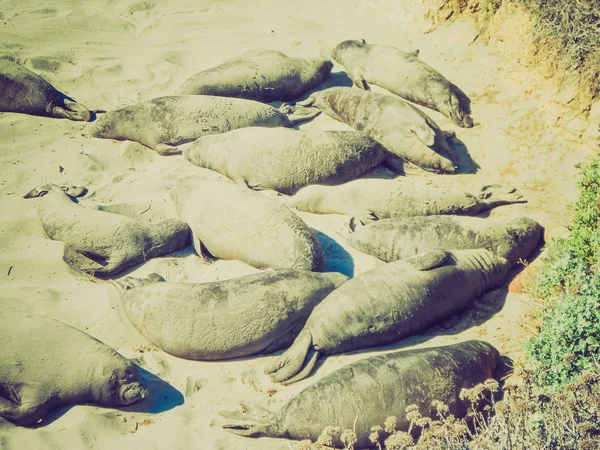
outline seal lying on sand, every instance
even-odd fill
[[[332,53],[332,57],[345,68],[356,86],[362,89],[369,90],[368,82],[384,88],[397,95],[417,104],[425,106],[438,111],[450,119],[459,126],[468,128],[473,126],[473,121],[470,115],[470,100],[459,88],[449,81],[438,72],[418,58],[418,51],[408,53],[401,51],[394,47],[383,45],[368,45],[365,41],[349,40],[342,42],[335,47]]]
[[[303,379],[311,373],[319,354],[336,354],[391,343],[416,333],[466,308],[470,303],[498,285],[508,273],[511,264],[505,259],[498,257],[484,249],[447,251],[437,250],[408,259],[380,265],[350,280],[332,293],[315,308],[292,346],[265,368],[265,372],[271,375],[274,382],[292,383]]]
[[[397,430],[407,432],[411,423],[406,418],[406,408],[415,404],[423,417],[437,418],[436,400],[448,406],[449,412],[457,418],[465,417],[469,407],[469,402],[460,398],[461,389],[469,389],[494,377],[494,372],[502,368],[502,362],[498,351],[486,342],[472,340],[452,345],[388,353],[363,359],[335,371],[305,389],[295,396],[274,414],[260,406],[241,404],[242,412],[219,412],[224,419],[220,425],[226,430],[243,436],[254,437],[263,436],[316,441],[326,426],[338,427],[342,430],[353,430],[358,438],[354,448],[374,448],[374,442],[369,439],[374,425],[382,426],[389,416],[397,417]],[[346,448],[337,435],[333,443],[337,447]],[[381,444],[390,434],[382,429],[380,436]],[[476,408],[482,405],[472,405]]]
[[[433,120],[409,103],[397,97],[344,87],[335,87],[313,93],[307,100],[297,103],[297,105],[315,107],[331,117],[347,124],[353,128],[370,136],[382,144],[389,151],[425,170],[435,172],[454,173],[456,169],[456,156],[454,150],[447,142],[446,135]]]
[[[268,271],[239,278],[208,283],[166,283],[156,274],[147,279],[126,278],[114,282],[120,289],[123,308],[130,321],[152,343],[166,352],[178,357],[197,360],[219,360],[272,352],[290,345],[302,327],[314,307],[333,290],[349,279],[340,273],[332,272],[322,274],[301,270],[284,269]]]
[[[72,100],[54,88],[50,83],[21,65],[5,59],[0,59],[0,112],[11,112],[58,118],[65,118],[76,121],[91,121],[92,114],[86,107]]]
[[[377,141],[361,133],[354,131],[341,131],[297,130],[282,128],[269,129],[254,127],[236,130],[222,134],[203,137],[186,146],[183,155],[195,165],[217,171],[233,180],[238,184],[255,189],[273,189],[285,194],[292,194],[304,186],[315,183],[328,184],[337,184],[352,180],[381,163],[388,153]]]
[[[475,195],[463,191],[429,186],[419,180],[398,178],[394,180],[372,179],[359,179],[337,186],[312,185],[304,187],[293,196],[285,200],[286,205],[302,211],[320,214],[342,214],[351,215],[363,224],[379,219],[450,214],[461,215],[476,215],[493,208],[504,205],[527,202],[515,189],[494,185],[485,186]]]
[[[299,122],[315,117],[321,112],[315,109],[300,107],[293,108],[286,104],[277,109],[272,106],[249,100],[211,96],[184,95],[160,97],[140,103],[109,112],[99,119],[91,131],[92,137],[136,141],[155,150],[158,154],[165,155],[182,153],[176,146],[189,142],[206,135],[226,132],[234,129],[252,126],[263,127],[290,127]]]
[[[301,269],[322,272],[325,268],[323,251],[319,242],[309,227],[293,212],[278,201],[229,182],[204,180],[196,177],[187,177],[179,181],[173,188],[171,194],[176,206],[180,218],[188,223],[192,230],[195,249],[202,257],[202,244],[214,257],[230,260],[239,260],[260,269],[270,268],[283,269]]]
[[[360,229],[349,237],[348,242],[356,249],[387,262],[403,259],[439,248],[454,249],[463,249],[484,248],[508,260],[513,266],[530,255],[537,247],[543,235],[543,227],[534,220],[524,217],[519,218],[507,223],[503,223],[480,218],[455,216],[429,216],[389,219],[380,220]]]
[[[72,197],[59,186],[48,184],[30,191],[24,198],[41,198],[38,207],[38,212],[44,231],[50,239],[64,242],[65,246],[63,259],[74,269],[92,274],[98,277],[109,277],[152,258],[170,253],[186,247],[190,242],[190,229],[183,221],[171,219],[155,224],[131,219],[120,215],[84,207],[74,202]]]
[[[140,383],[136,366],[111,348],[82,331],[55,320],[34,314],[7,309],[0,309],[0,343],[0,416],[18,425],[33,426],[50,411],[63,405],[94,403],[111,407],[127,405],[143,400],[149,394]]]
[[[324,82],[329,76],[333,66],[332,62],[323,58],[309,59],[291,57],[277,51],[268,50],[257,52],[250,52],[240,57],[228,61],[216,67],[201,72],[188,79],[175,93],[181,95],[200,94],[242,98],[269,103],[275,101],[292,101]]]

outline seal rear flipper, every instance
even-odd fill
[[[166,156],[178,154],[182,154],[183,150],[181,148],[169,145],[165,143],[158,143],[158,144],[154,146],[153,150],[155,150],[158,154],[162,156]]]
[[[0,396],[0,417],[1,417],[17,425],[30,427],[35,425],[44,415],[45,411],[44,405],[36,405],[16,404]]]
[[[315,117],[321,113],[321,110],[311,107],[302,106],[297,103],[295,107],[292,108],[290,112],[286,113],[289,121],[292,126],[298,123],[309,120]]]
[[[276,419],[274,414],[270,411],[257,405],[248,404],[244,403],[240,403],[241,411],[219,411],[218,415],[225,419],[221,424],[222,428],[232,433],[247,437],[271,436],[275,437]]]
[[[60,117],[69,119],[75,121],[90,121],[92,118],[92,113],[84,106],[80,104],[69,99],[65,98],[63,102],[64,102],[64,107],[58,106],[54,106],[52,109],[52,115],[56,117]]]
[[[309,375],[316,362],[316,358],[307,358],[312,345],[312,336],[310,332],[302,331],[290,348],[283,353],[265,368],[264,372],[270,375],[273,382],[280,383],[292,379],[298,381]],[[305,366],[310,369],[308,372],[302,370]],[[297,377],[303,375],[301,379]]]
[[[305,100],[296,102],[296,106],[307,107],[313,106],[316,100],[312,94],[310,97],[309,97]]]
[[[481,210],[490,209],[499,206],[518,203],[526,203],[528,202],[513,186],[490,185],[482,186],[478,197],[481,203],[486,207]]]
[[[79,250],[69,245],[65,245],[63,255],[63,259],[69,266],[78,271],[88,273],[98,277],[103,277],[110,276],[117,273],[123,269],[121,261],[111,261],[109,257],[94,252],[83,250]]]
[[[434,269],[443,266],[448,260],[451,254],[445,250],[434,250],[429,252],[411,257],[406,259],[409,264],[419,271],[425,271]]]

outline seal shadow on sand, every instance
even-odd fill
[[[458,174],[473,174],[477,173],[481,166],[475,162],[470,155],[464,142],[460,140],[456,135],[455,137],[451,138],[449,142],[455,152],[457,157],[457,161],[456,161],[458,168],[456,172]]]
[[[311,228],[311,229],[317,238],[323,249],[325,262],[325,270],[328,272],[339,272],[351,278],[354,276],[354,261],[351,255],[336,241],[321,231]]]

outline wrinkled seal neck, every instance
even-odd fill
[[[504,258],[496,256],[488,250],[480,249],[471,250],[456,251],[452,254],[459,264],[464,266],[468,269],[474,270],[480,274],[481,285],[482,291],[495,287],[504,279],[510,269],[510,262]]]

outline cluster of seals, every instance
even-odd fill
[[[56,118],[64,118],[76,121],[88,121],[92,120],[93,115],[86,107],[60,92],[44,79],[21,65],[6,59],[0,58],[0,112],[8,112],[19,113]]]
[[[274,382],[289,384],[302,380],[310,374],[320,354],[331,355],[391,343],[418,332],[446,318],[463,310],[486,292],[498,286],[509,272],[510,262],[483,249],[446,251],[437,250],[408,259],[381,265],[357,276],[341,286],[314,308],[304,327],[291,347],[264,368]]]
[[[0,312],[0,343],[0,417],[22,426],[34,426],[50,411],[64,405],[92,403],[111,407],[124,406],[143,400],[149,393],[141,384],[136,366],[111,348],[83,332],[56,320],[34,314],[2,308]]]
[[[468,128],[473,126],[473,121],[470,115],[470,100],[457,86],[450,82],[437,71],[418,58],[419,51],[404,52],[394,47],[385,45],[371,45],[362,40],[346,40],[337,45],[332,52],[333,59],[342,64],[357,87],[366,90],[370,89],[368,83],[372,83],[414,103],[436,110],[452,120],[459,126]]]
[[[129,277],[114,282],[121,292],[121,303],[126,315],[134,326],[151,342],[166,352],[182,358],[197,360],[218,360],[242,357],[262,353],[270,353],[289,346],[304,325],[313,308],[331,292],[348,280],[347,276],[336,272],[318,273],[302,270],[282,269],[264,272],[234,279],[209,283],[168,283],[156,274],[142,280]]]
[[[470,403],[460,398],[461,389],[469,389],[494,377],[502,367],[502,362],[498,351],[488,343],[473,340],[452,345],[405,351],[395,352],[363,359],[335,371],[300,392],[274,414],[258,405],[241,404],[241,411],[225,411],[218,413],[222,416],[221,426],[228,431],[242,436],[253,437],[262,436],[317,441],[325,425],[353,430],[357,438],[354,448],[370,448],[374,446],[370,436],[374,425],[383,425],[389,416],[397,417],[397,430],[408,432],[410,424],[406,417],[406,407],[416,404],[423,417],[438,417],[433,401],[440,401],[449,407],[449,413],[460,419],[466,416]],[[332,445],[339,448],[346,448],[337,435]],[[380,438],[385,439],[390,433],[383,430]]]
[[[186,158],[195,165],[216,171],[243,186],[253,189],[272,189],[284,194],[292,194],[304,186],[315,184],[338,184],[353,180],[378,165],[385,159],[387,152],[378,142],[366,135],[353,131],[303,131],[281,128],[270,129],[250,127],[200,138],[186,147],[183,153]]]
[[[277,51],[268,50],[257,52],[249,52],[240,57],[227,61],[220,65],[201,72],[191,77],[175,93],[179,95],[211,95],[242,98],[264,102],[285,101],[295,100],[303,94],[324,82],[329,76],[334,63],[324,58],[308,59],[291,57]]]

